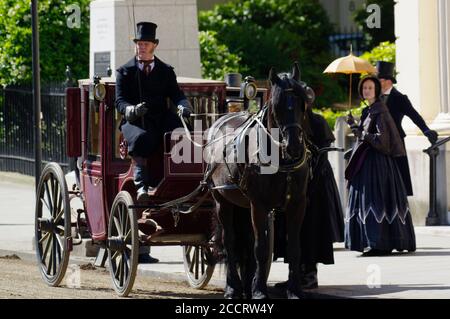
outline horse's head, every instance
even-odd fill
[[[281,74],[281,78],[272,68],[270,71],[269,78],[271,85],[271,99],[270,103],[271,111],[271,115],[269,119],[272,127],[279,127],[287,155],[291,159],[296,159],[301,158],[305,151],[303,123],[305,116],[306,109],[308,101],[308,96],[306,93],[306,85],[300,81],[300,71],[297,63],[294,63],[292,74]]]

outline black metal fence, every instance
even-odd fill
[[[367,49],[364,45],[364,37],[363,33],[354,29],[350,29],[348,30],[343,30],[343,32],[334,34],[329,37],[329,40],[332,54],[336,57],[340,57],[348,55],[350,50],[350,46],[352,46],[353,54],[356,56],[360,56]]]
[[[6,171],[17,172],[28,175],[34,176],[34,123],[33,119],[34,115],[32,97],[32,88],[29,86],[9,86],[4,88],[0,88],[0,171]],[[62,84],[43,85],[41,93],[42,151],[43,164],[52,161],[58,162],[67,172],[68,164],[68,159],[66,155],[65,104],[65,90],[66,86]]]

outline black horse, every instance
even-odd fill
[[[216,204],[217,214],[223,228],[223,243],[227,258],[227,274],[225,292],[225,298],[240,298],[244,296],[258,299],[267,298],[267,263],[272,261],[268,255],[268,216],[274,210],[285,210],[288,240],[287,255],[289,270],[287,293],[288,298],[297,298],[301,296],[299,264],[300,258],[300,231],[305,213],[307,186],[310,171],[309,162],[310,153],[307,147],[303,128],[304,126],[307,98],[305,87],[300,80],[300,71],[296,62],[290,75],[286,74],[279,76],[272,70],[270,71],[271,97],[267,105],[257,115],[251,116],[246,113],[232,113],[221,118],[210,128],[209,145],[205,150],[211,164],[209,174],[209,179]],[[279,164],[271,167],[275,168],[271,174],[262,172],[271,166],[263,161],[260,143],[264,139],[269,140],[267,153],[279,156]],[[245,161],[234,161],[229,159],[230,151],[238,149],[245,144]],[[256,136],[244,136],[253,129],[257,132]],[[277,129],[280,137],[270,133]],[[228,143],[217,143],[223,138]],[[250,160],[256,156],[257,160]]]

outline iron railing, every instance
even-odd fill
[[[0,171],[6,171],[17,172],[28,175],[34,176],[35,167],[34,166],[34,137],[33,120],[34,116],[32,103],[33,93],[31,86],[8,86],[4,88],[0,88]],[[65,91],[66,85],[62,84],[51,84],[49,85],[44,85],[41,90],[42,108],[41,116],[42,134],[42,157],[44,165],[51,161],[58,162],[66,172],[68,168],[68,159],[66,155],[66,149],[65,140],[66,136],[65,125]]]

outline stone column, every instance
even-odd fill
[[[197,7],[195,0],[96,0],[91,2],[90,7],[91,14],[90,19],[90,78],[97,72],[105,76],[104,72],[108,63],[113,71],[112,76],[116,75],[114,70],[134,56],[134,43],[133,43],[135,24],[142,21],[150,21],[157,24],[156,36],[160,42],[155,54],[163,61],[173,66],[178,76],[200,77],[200,54],[198,36]]]
[[[397,37],[396,46],[397,50],[396,61],[398,88],[402,93],[407,94],[413,105],[432,129],[436,129],[442,137],[449,133],[448,98],[448,63],[449,59],[448,52],[448,10],[446,0],[397,0],[395,7],[395,32]],[[405,118],[402,124],[408,135],[405,139],[412,179],[414,196],[409,199],[415,225],[423,225],[429,208],[429,158],[421,151],[431,145],[409,118]],[[448,223],[447,216],[448,206],[449,177],[446,173],[449,169],[446,158],[450,158],[450,145],[442,147],[437,163],[438,181],[437,191],[438,207],[440,207],[441,223]]]

